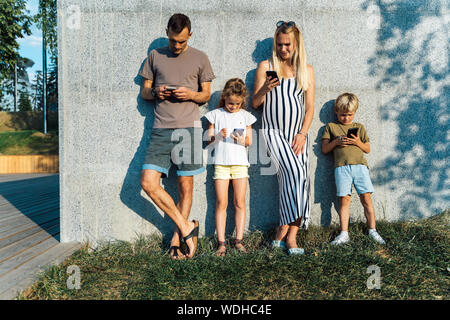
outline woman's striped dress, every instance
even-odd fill
[[[271,159],[277,170],[277,174],[279,187],[280,221],[280,225],[285,225],[293,222],[301,217],[302,221],[301,228],[307,228],[310,215],[310,208],[309,199],[310,189],[308,163],[308,149],[309,137],[306,138],[306,145],[305,152],[296,156],[291,146],[295,135],[300,131],[305,117],[305,107],[304,94],[303,90],[298,88],[298,83],[295,78],[281,78],[280,85],[276,87],[266,94],[265,98],[262,121],[263,134],[268,148]]]

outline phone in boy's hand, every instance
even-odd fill
[[[347,137],[349,138],[353,138],[352,135],[357,136],[358,128],[350,128],[349,130],[348,128]]]
[[[271,77],[272,80],[276,78],[277,79],[279,79],[277,74],[276,71],[270,70],[268,71],[266,71],[266,73],[267,77]]]
[[[244,133],[244,129],[239,128],[235,128],[233,131],[233,133],[237,133],[242,136]]]

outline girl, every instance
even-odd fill
[[[245,252],[245,248],[242,243],[245,221],[245,199],[248,177],[248,171],[249,163],[247,157],[246,147],[251,145],[252,141],[252,125],[257,119],[248,112],[244,110],[247,96],[247,90],[243,81],[238,78],[234,78],[227,81],[221,95],[217,110],[209,111],[205,116],[210,123],[208,130],[208,134],[210,142],[210,147],[214,147],[215,152],[214,157],[215,171],[214,175],[216,195],[217,199],[215,216],[218,241],[217,255],[221,256],[225,255],[226,249],[225,237],[226,215],[226,211],[228,203],[228,195],[229,181],[232,181],[234,193],[236,236],[234,243],[235,248],[241,251]]]

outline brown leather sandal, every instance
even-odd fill
[[[247,251],[243,244],[243,240],[241,239],[235,239],[234,242],[234,248],[240,251],[241,252],[246,253]]]
[[[226,241],[218,241],[217,249],[216,254],[216,256],[225,256],[226,252]],[[225,250],[221,251],[220,250],[221,247],[225,248]]]

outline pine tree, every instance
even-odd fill
[[[42,75],[42,71],[37,71],[31,85],[32,97],[32,102],[33,110],[36,111],[42,111],[43,105],[43,90]]]
[[[56,111],[58,108],[58,73],[57,56],[52,55],[51,58],[50,70],[49,71],[47,81],[47,106],[49,110]]]
[[[23,112],[28,111],[32,111],[32,107],[29,95],[27,91],[21,91],[19,97],[18,105],[19,111]]]
[[[27,71],[26,70],[34,65],[34,62],[30,59],[19,56],[17,63],[17,72],[15,76],[14,70],[5,78],[0,82],[0,97],[6,97],[6,95],[12,96],[13,98],[8,100],[6,99],[0,100],[1,105],[0,106],[3,110],[12,110],[17,111],[14,104],[14,96],[16,92],[20,92],[27,89],[29,87],[30,83]],[[17,89],[14,79],[17,74]]]

